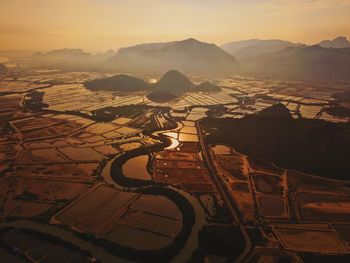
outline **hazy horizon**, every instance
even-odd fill
[[[221,45],[229,42],[256,38],[261,39],[280,39],[309,44],[315,44],[326,39],[333,39],[338,36],[350,36],[350,29],[348,25],[348,15],[350,11],[350,0],[338,0],[330,2],[323,0],[267,0],[231,1],[225,0],[215,1],[209,0],[199,1],[193,0],[187,1],[181,0],[175,4],[167,0],[144,1],[128,0],[78,0],[73,2],[66,0],[53,0],[49,2],[38,0],[34,3],[22,0],[1,3],[2,14],[0,18],[0,50],[8,50],[45,51],[60,48],[80,48],[90,52],[103,52],[110,49],[116,50],[122,47],[143,43],[156,42],[163,42],[195,38],[201,41]]]

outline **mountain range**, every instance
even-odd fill
[[[256,77],[296,80],[334,81],[350,79],[349,55],[350,43],[345,37],[338,37],[332,40],[325,40],[312,46],[281,40],[264,40],[254,39],[229,43],[219,47],[213,44],[204,43],[192,38],[184,40],[160,43],[151,43],[122,48],[116,52],[112,50],[94,55],[87,53],[80,49],[65,49],[55,50],[45,53],[38,53],[33,56],[37,61],[55,67],[71,70],[91,70],[136,73],[163,73],[175,68],[185,73],[220,75],[231,75],[238,74]]]
[[[293,43],[288,41],[280,40],[266,40],[253,39],[249,40],[231,42],[223,45],[220,47],[235,57],[236,59],[240,60],[253,57],[256,57],[262,54],[270,52],[276,52],[281,50],[287,47],[295,47],[303,45],[299,43]]]
[[[325,48],[350,48],[350,43],[347,39],[346,37],[341,36],[331,40],[327,40],[321,41],[321,42],[316,45],[318,45]]]
[[[234,57],[219,47],[214,44],[208,44],[191,38],[186,40],[161,43],[157,43],[143,44],[119,49],[116,55],[109,59],[108,63],[110,67],[118,70],[131,72],[146,71],[163,72],[175,68],[183,72],[210,74],[221,73],[234,73],[237,69],[237,63]]]
[[[273,78],[291,80],[330,81],[329,82],[346,80],[350,80],[350,48],[334,49],[336,48],[325,48],[318,45],[312,46],[288,47],[280,51],[271,53],[266,53],[254,58],[250,58],[245,60],[240,61],[240,67],[241,73],[256,77],[269,78]]]

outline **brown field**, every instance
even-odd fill
[[[197,130],[196,127],[190,127],[192,126],[186,127],[186,126],[182,128],[180,132],[182,133],[193,134],[197,134]]]
[[[162,151],[164,152],[157,153],[156,156],[157,159],[172,160],[179,160],[190,161],[194,161],[198,160],[198,157],[197,153],[193,152],[172,151]]]
[[[22,152],[19,159],[19,163],[54,163],[67,162],[70,160],[67,158],[54,148],[50,148],[48,149],[41,149],[33,150]]]
[[[179,133],[179,141],[184,142],[198,142],[199,139],[198,138],[197,134],[191,134],[183,133]]]
[[[279,197],[280,196],[266,195],[259,195],[257,196],[258,204],[258,212],[260,216],[268,218],[280,218],[289,217],[288,212],[287,205],[284,199]]]
[[[116,148],[111,145],[103,145],[99,146],[93,147],[94,150],[99,153],[105,156],[106,157],[112,156],[118,154],[116,153],[120,153],[119,152]]]
[[[135,228],[124,225],[119,225],[107,235],[107,238],[112,241],[120,244],[125,246],[140,250],[155,250],[160,249],[171,244],[172,240],[170,238],[163,236],[150,232]]]
[[[253,173],[252,176],[254,179],[255,186],[257,191],[264,193],[271,194],[282,194],[283,189],[282,182],[282,178],[279,176],[268,175],[261,173]]]
[[[238,178],[236,179],[240,179],[244,180],[247,179],[243,171],[244,169],[244,163],[241,157],[239,157],[231,155],[215,155],[216,162],[217,162],[219,166],[231,176]]]
[[[69,179],[73,182],[80,180],[85,182],[96,179],[94,174],[99,168],[99,164],[95,163],[77,163],[73,164],[45,164],[23,165],[17,165],[13,167],[14,170],[13,175],[16,175],[16,177],[32,178],[53,179],[55,178],[60,179]]]
[[[176,168],[177,162],[172,160],[157,159],[155,162],[155,165],[156,169],[172,169]]]
[[[350,224],[348,223],[337,223],[339,224],[334,224],[332,225],[333,227],[345,242],[347,242],[349,246],[350,240]]]
[[[53,204],[28,201],[8,200],[5,204],[3,208],[4,208],[3,215],[4,218],[9,217],[18,217],[31,218],[35,216],[37,216],[47,211],[54,206]]]
[[[103,160],[105,158],[104,157],[92,149],[90,148],[85,148],[69,147],[65,147],[63,148],[59,148],[59,152],[60,152],[66,156],[68,158],[73,161],[95,161],[99,162]]]
[[[235,201],[241,213],[243,218],[247,221],[254,221],[255,217],[255,212],[254,203],[251,194],[250,194],[246,192],[238,192],[237,195],[233,196],[233,198]]]
[[[334,253],[349,253],[350,251],[349,249],[343,241],[339,239],[338,235],[334,231],[330,229],[319,228],[313,228],[313,225],[298,227],[298,225],[279,225],[274,227],[275,232],[280,238],[285,248],[296,251],[311,252]]]
[[[89,184],[83,183],[79,183],[50,180],[51,179],[35,179],[31,177],[24,178],[16,177],[11,177],[0,181],[1,187],[3,189],[7,189],[5,194],[6,198],[2,202],[3,209],[0,217],[3,218],[15,216],[30,218],[44,212],[57,205],[57,201],[67,202],[77,197],[90,186]]]
[[[14,196],[21,195],[25,191],[26,191],[38,196],[38,200],[52,201],[53,202],[60,199],[65,199],[70,200],[75,198],[89,187],[89,184],[83,183],[76,183],[60,181],[56,181],[45,179],[21,178],[16,178],[15,183],[15,187],[12,192]]]
[[[4,243],[12,247],[16,247],[20,252],[23,255],[31,260],[30,262],[57,262],[57,258],[60,262],[64,263],[73,262],[90,262],[87,257],[82,254],[82,252],[74,250],[70,248],[53,243],[50,242],[32,234],[26,233],[15,229],[5,233],[0,236],[0,240]],[[14,258],[13,261],[3,261],[6,262],[28,262],[17,259],[19,258]]]
[[[204,167],[203,162],[198,155],[199,149],[198,143],[190,143],[188,142],[180,147],[179,151],[168,150],[155,154],[153,180],[157,183],[173,185],[177,185],[186,191],[193,193],[194,192],[215,192],[215,188],[209,178],[208,172]]]
[[[321,201],[313,203],[300,204],[300,208],[302,220],[307,221],[318,221],[325,222],[329,221],[338,222],[346,222],[350,221],[350,202],[324,202]]]
[[[182,217],[181,213],[175,204],[167,198],[160,196],[144,195],[126,192],[122,192],[105,185],[98,185],[84,196],[57,214],[52,220],[52,222],[58,222],[66,225],[76,230],[87,233],[92,233],[96,235],[104,237],[112,241],[138,249],[154,249],[163,247],[169,244],[177,235],[181,231],[182,225],[181,221]],[[128,230],[126,236],[124,230]]]
[[[178,161],[177,164],[177,168],[180,169],[202,169],[203,167],[202,168],[202,163],[200,162],[194,162],[182,161]]]
[[[80,128],[82,125],[73,121],[66,121],[61,119],[41,117],[30,117],[28,118],[22,119],[10,122],[13,127],[21,134],[23,140],[32,140],[40,138],[51,137],[59,137],[70,133]]]

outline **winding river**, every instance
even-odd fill
[[[130,261],[112,254],[107,251],[102,247],[78,237],[72,232],[55,225],[43,224],[29,220],[18,220],[18,221],[0,224],[0,227],[10,227],[31,229],[40,232],[46,233],[59,238],[68,242],[74,244],[84,250],[90,251],[95,257],[105,262],[130,262]],[[171,262],[177,263],[186,262],[190,259],[192,254],[198,246],[198,233],[206,223],[205,212],[197,199],[184,191],[169,186],[168,188],[184,197],[192,206],[195,214],[192,228],[189,235],[186,240],[184,245],[172,259]],[[122,172],[134,179],[149,180],[151,183],[151,177],[147,169],[148,158],[151,156],[144,153],[138,156],[133,156],[124,163]],[[125,186],[122,186],[116,182],[113,178],[112,164],[127,153],[120,153],[112,159],[107,162],[101,173],[103,178],[106,183],[120,190],[125,190]],[[165,136],[168,137],[168,142],[172,142],[163,149],[170,149],[178,147],[180,144],[176,137],[166,133],[172,132],[174,134],[181,128],[182,124],[178,122],[178,126],[175,130],[172,130],[155,132],[151,135],[159,137]],[[129,187],[130,191],[141,189],[140,187]]]

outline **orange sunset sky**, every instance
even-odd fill
[[[324,39],[330,39],[340,36],[350,36],[350,0],[180,0],[174,1],[164,0],[12,0],[0,0],[0,50],[48,50],[58,48],[81,48],[93,52],[102,51],[145,42],[158,42],[183,39],[193,37],[203,41],[215,43],[219,45],[232,41],[254,38],[266,39],[275,38],[310,44],[316,43]]]

